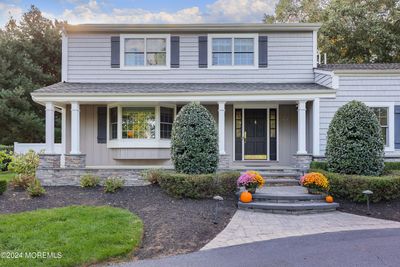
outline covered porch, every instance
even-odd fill
[[[300,167],[311,160],[312,156],[320,156],[319,98],[333,97],[334,93],[332,89],[304,84],[309,89],[295,90],[291,89],[255,91],[247,92],[239,91],[187,92],[155,93],[135,93],[102,94],[90,92],[76,95],[70,92],[57,95],[41,93],[33,95],[34,100],[46,106],[46,154],[50,155],[54,154],[54,113],[57,108],[63,115],[62,145],[65,152],[65,168],[95,168],[126,169],[161,167],[168,168],[172,166],[170,159],[170,133],[173,121],[182,106],[193,101],[200,102],[212,113],[217,123],[219,136],[220,169],[238,169],[251,167],[286,166],[295,166]],[[146,125],[138,126],[134,121],[140,121],[139,116],[145,117]],[[274,85],[276,89],[283,85]]]

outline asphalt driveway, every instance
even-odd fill
[[[361,266],[365,267],[372,266],[400,266],[400,228],[395,229],[363,230],[327,233],[269,240],[234,246],[201,251],[184,255],[175,256],[157,260],[148,260],[125,263],[117,266],[188,266],[192,267],[203,266],[216,266],[220,267],[227,266],[302,266],[306,267],[315,266]]]

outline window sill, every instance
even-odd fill
[[[146,139],[135,139],[137,140],[129,139],[122,139],[117,140],[109,140],[107,144],[107,148],[170,148],[171,144],[170,140],[156,139],[150,139],[152,140]]]

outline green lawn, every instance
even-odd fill
[[[143,232],[143,225],[141,219],[127,210],[109,207],[70,206],[62,208],[46,209],[7,215],[0,215],[0,250],[2,254],[0,258],[0,266],[67,266],[86,265],[112,258],[126,255],[135,250],[140,244]],[[53,253],[51,258],[37,257],[37,252]],[[19,259],[6,259],[12,252]],[[3,252],[10,252],[7,256]],[[36,257],[36,260],[28,257]]]
[[[15,176],[15,173],[11,172],[1,172],[0,170],[0,180],[4,180],[9,181]]]

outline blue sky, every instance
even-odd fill
[[[278,0],[184,0],[180,1],[172,0],[130,0],[126,1],[118,0],[59,0],[47,1],[41,0],[37,1],[17,0],[0,0],[0,26],[4,25],[10,15],[18,19],[33,3],[36,6],[48,17],[66,20],[72,24],[85,23],[196,23],[219,22],[261,22],[264,13],[272,14]]]

